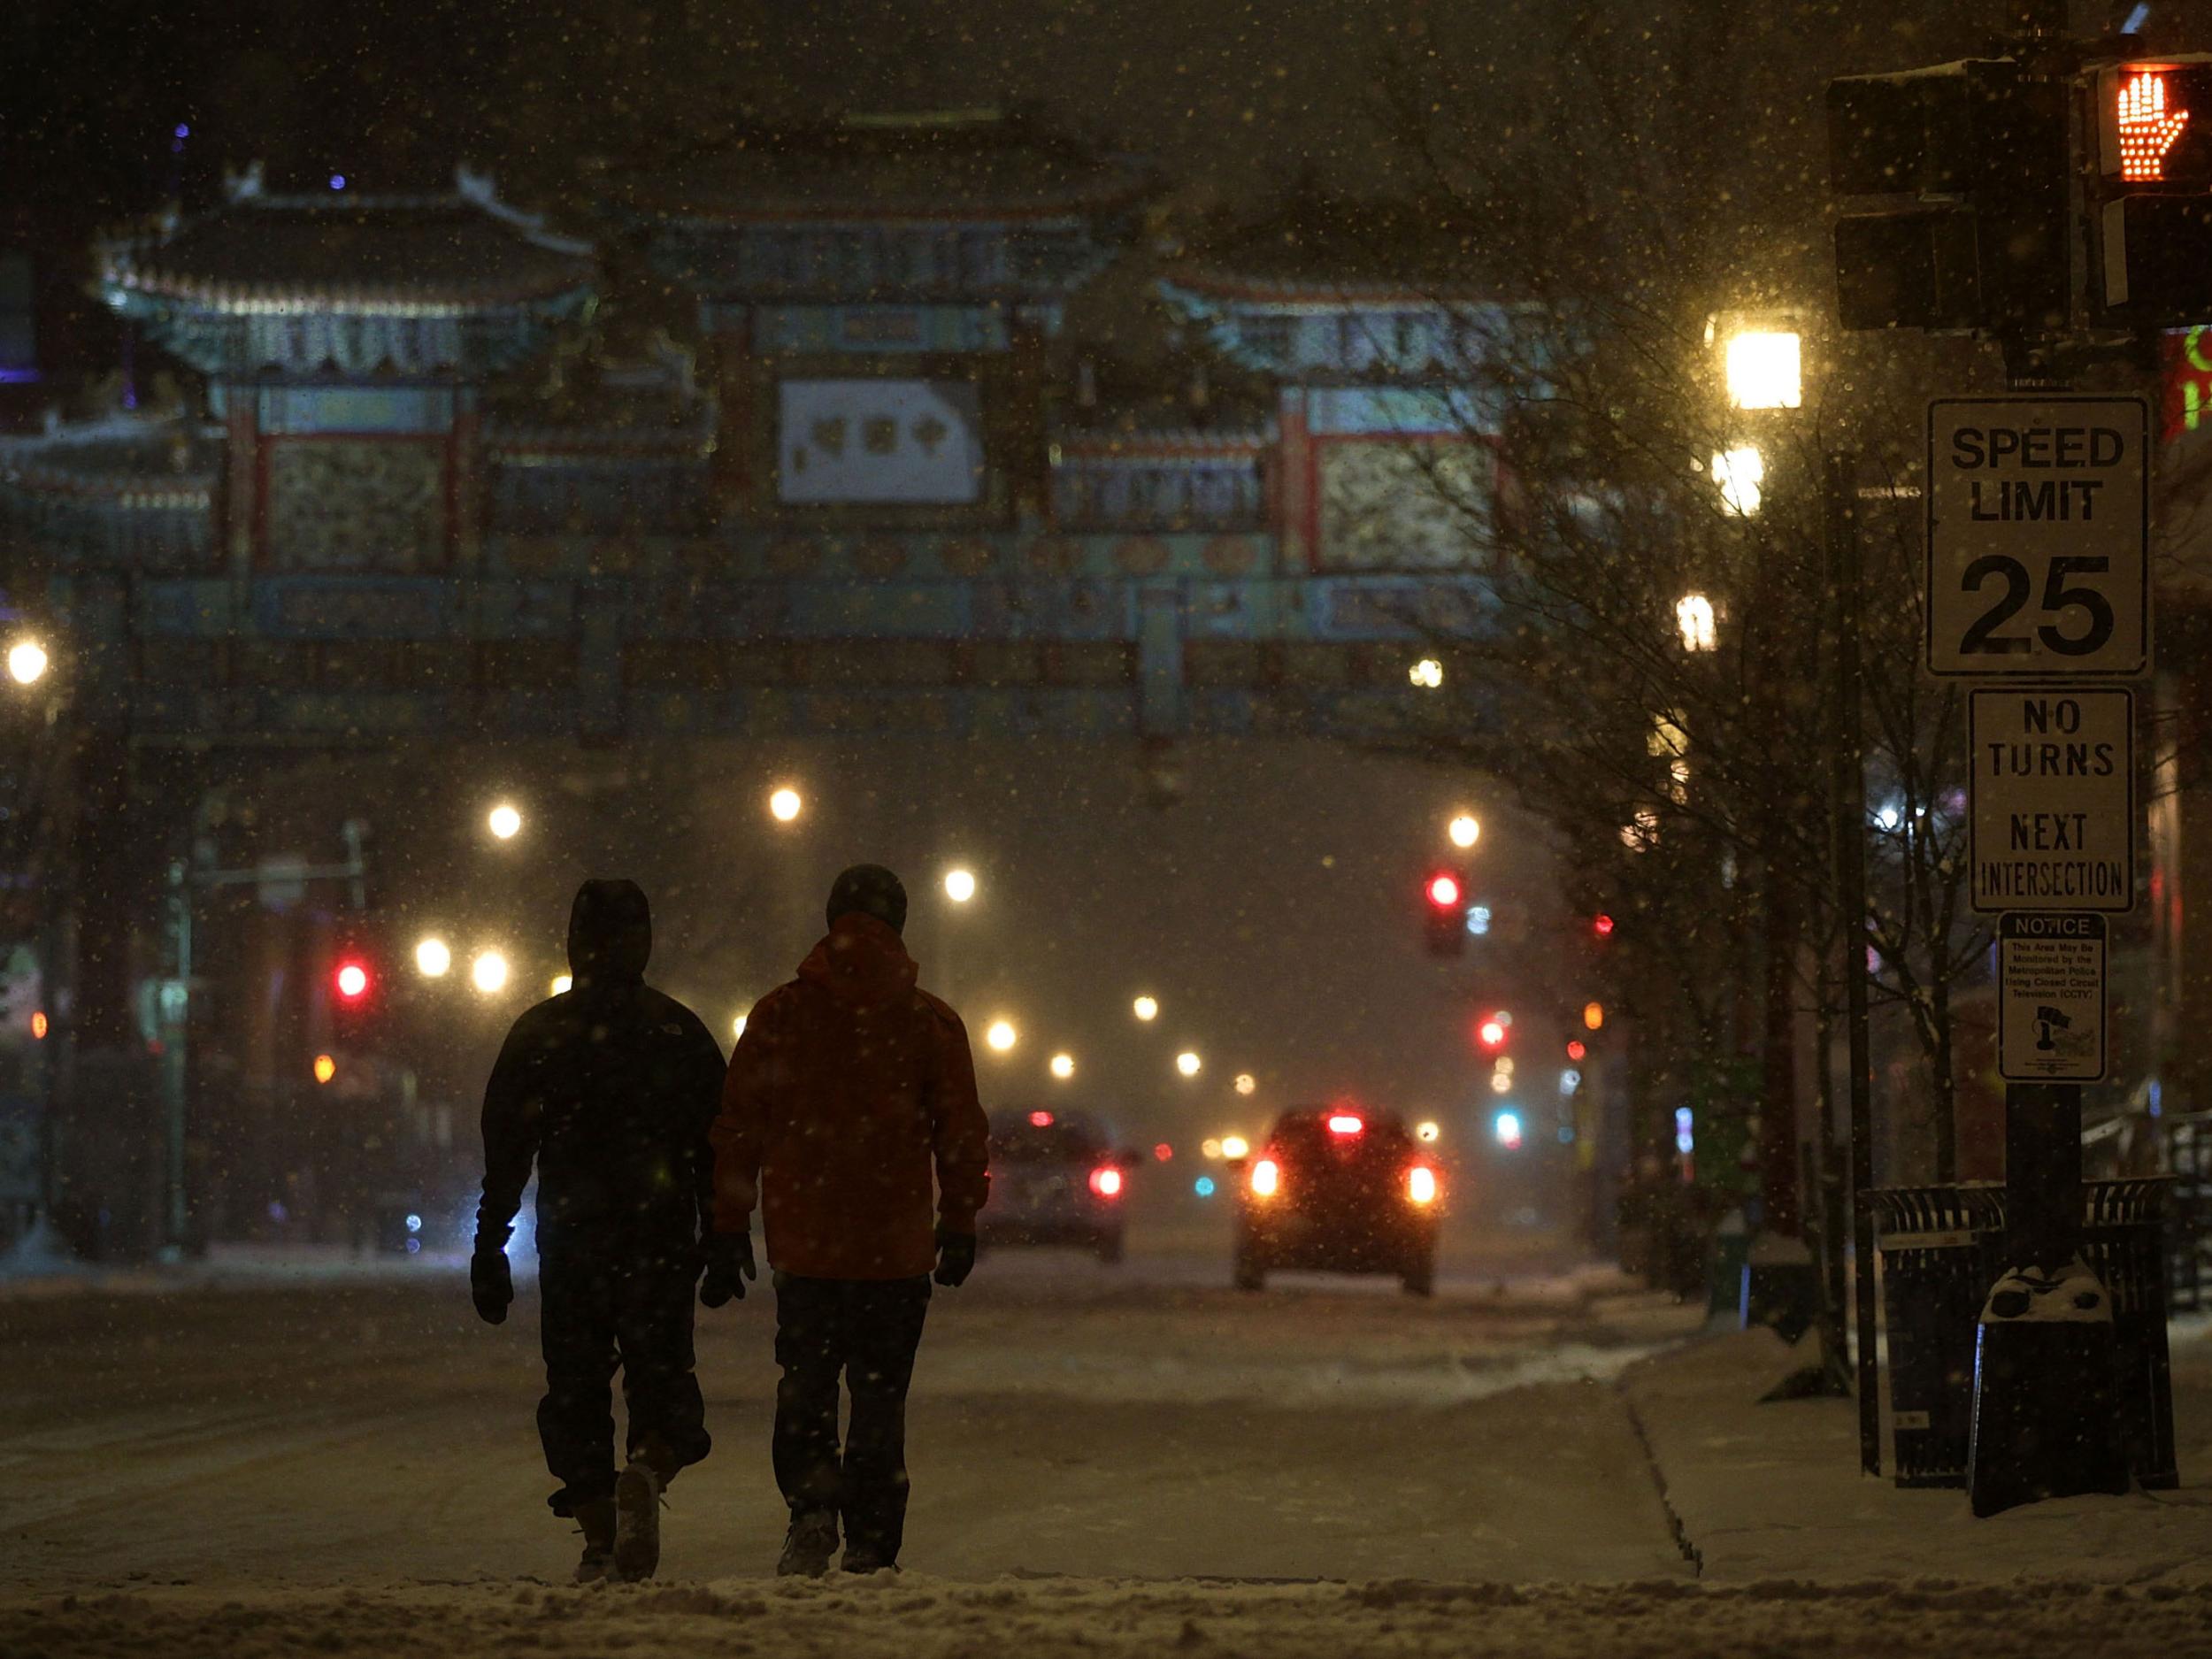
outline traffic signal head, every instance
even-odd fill
[[[1597,938],[1605,939],[1611,937],[1615,931],[1616,925],[1613,918],[1608,913],[1600,913],[1593,918],[1592,930]]]
[[[2101,303],[2116,320],[2159,327],[2195,324],[2212,317],[2212,58],[2199,56],[2113,65],[2098,69],[2093,80],[2099,204],[2096,225]]]
[[[1831,184],[1839,195],[1892,197],[1880,211],[1847,214],[1838,219],[1835,244],[1840,320],[1847,329],[1909,327],[1939,330],[1998,328],[2041,332],[2063,325],[2070,307],[2072,220],[2069,205],[2069,87],[2060,81],[2027,73],[2011,58],[1968,60],[1898,73],[1857,76],[1831,81],[1826,91]]]
[[[334,971],[332,983],[340,1002],[349,1005],[358,1005],[367,995],[373,984],[371,972],[366,963],[357,956],[342,958]]]
[[[1455,872],[1438,870],[1428,878],[1422,889],[1425,910],[1425,939],[1430,953],[1438,956],[1458,956],[1465,949],[1467,901],[1464,885]]]
[[[1505,1044],[1511,1022],[1509,1017],[1502,1012],[1490,1015],[1479,1024],[1477,1033],[1478,1039],[1484,1048],[1494,1051],[1502,1048]]]
[[[1579,1062],[1586,1057],[1587,1050],[1586,1045],[1579,1040],[1569,1041],[1566,1046],[1566,1056],[1571,1061]]]

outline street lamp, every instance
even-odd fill
[[[749,1013],[741,1013],[735,1016],[733,1020],[733,1039],[741,1039],[744,1036],[749,1022]]]
[[[1248,1072],[1238,1074],[1233,1081],[1233,1089],[1240,1096],[1249,1096],[1255,1093],[1256,1088],[1256,1079],[1254,1075]]]
[[[491,808],[488,814],[487,822],[490,833],[495,838],[503,841],[511,840],[518,833],[523,822],[521,814],[513,804],[503,802]]]
[[[1156,998],[1148,995],[1139,995],[1133,1002],[1133,1011],[1138,1021],[1148,1023],[1156,1019],[1159,1012],[1159,1003]]]
[[[956,867],[947,872],[943,879],[944,890],[948,898],[954,903],[965,904],[975,897],[978,884],[974,873],[964,867]]]
[[[1448,830],[1448,837],[1455,848],[1467,850],[1476,845],[1480,834],[1480,824],[1472,813],[1462,812],[1451,818]]]
[[[573,977],[566,972],[551,977],[549,983],[549,994],[556,996],[568,994],[573,987]]]
[[[796,789],[788,786],[782,786],[772,791],[768,803],[770,812],[776,821],[787,824],[795,820],[800,815],[803,806],[803,799]]]
[[[25,637],[18,640],[9,647],[6,660],[9,674],[19,686],[29,687],[44,678],[51,664],[47,649],[35,638]]]
[[[1684,596],[1676,605],[1676,618],[1684,649],[1692,654],[1712,651],[1717,646],[1716,617],[1712,603],[1705,595],[1694,593]]]
[[[1801,334],[1793,328],[1756,326],[1739,318],[1719,317],[1708,321],[1708,342],[1721,346],[1726,395],[1731,406],[1742,411],[1801,408],[1803,392]]]
[[[1739,516],[1748,518],[1758,514],[1763,501],[1762,484],[1765,475],[1764,456],[1755,444],[1745,442],[1713,455],[1710,473],[1718,487],[1724,504]]]
[[[1009,1052],[1015,1048],[1018,1041],[1018,1033],[1014,1025],[1009,1019],[1000,1018],[992,1022],[987,1030],[986,1040],[987,1046],[995,1051],[1002,1054]]]
[[[497,949],[487,949],[479,953],[472,962],[471,972],[472,982],[476,991],[488,995],[495,994],[503,989],[509,978],[510,969],[506,956]]]
[[[1075,1063],[1071,1056],[1064,1052],[1054,1055],[1049,1062],[1049,1071],[1055,1079],[1064,1080],[1071,1079],[1075,1073]]]
[[[1187,1050],[1176,1056],[1176,1070],[1186,1079],[1197,1077],[1202,1069],[1202,1063],[1199,1054]]]
[[[1408,670],[1409,681],[1414,687],[1425,689],[1440,689],[1444,682],[1443,666],[1437,658],[1425,657],[1413,663]]]
[[[443,940],[434,936],[427,936],[419,941],[415,952],[415,961],[419,973],[429,978],[441,978],[449,971],[452,960],[451,950]]]

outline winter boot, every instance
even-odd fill
[[[572,1515],[581,1528],[585,1541],[583,1553],[575,1571],[575,1581],[580,1584],[600,1582],[611,1577],[615,1570],[617,1528],[616,1502],[611,1497],[576,1504]]]
[[[777,1569],[778,1576],[819,1577],[826,1573],[838,1544],[838,1523],[834,1511],[804,1511],[794,1515]]]
[[[879,1551],[865,1546],[856,1546],[849,1542],[841,1563],[842,1570],[848,1574],[871,1574],[887,1571],[895,1573],[899,1571],[895,1561],[886,1557]]]
[[[647,1463],[632,1461],[618,1479],[615,1497],[614,1563],[618,1576],[626,1582],[650,1579],[657,1567],[660,1552],[660,1503],[664,1482],[661,1473]]]

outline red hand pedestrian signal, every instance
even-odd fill
[[[349,957],[341,961],[334,971],[333,979],[334,987],[342,1002],[350,1004],[357,1003],[367,995],[371,986],[371,976],[367,965],[359,959]]]
[[[2163,180],[2165,157],[2187,125],[2190,111],[2169,107],[2167,76],[2160,71],[2144,70],[2122,81],[2118,93],[2117,115],[2122,179],[2134,183]]]

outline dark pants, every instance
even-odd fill
[[[592,1240],[574,1237],[543,1250],[541,1265],[541,1340],[549,1388],[538,1409],[538,1425],[549,1471],[565,1485],[549,1502],[556,1515],[570,1515],[575,1505],[611,1497],[616,1482],[611,1379],[619,1366],[628,1412],[626,1453],[657,1469],[665,1481],[710,1450],[701,1393],[694,1373],[693,1294],[697,1277],[696,1250],[690,1243],[641,1248],[626,1241]]]
[[[776,1356],[781,1370],[773,1438],[773,1462],[780,1489],[794,1514],[829,1511],[841,1514],[847,1550],[887,1563],[895,1563],[901,1547],[909,1486],[904,1459],[905,1401],[931,1293],[931,1279],[848,1280],[807,1278],[775,1273],[778,1325]],[[841,1375],[852,1397],[850,1418],[841,1460],[839,1433]]]

